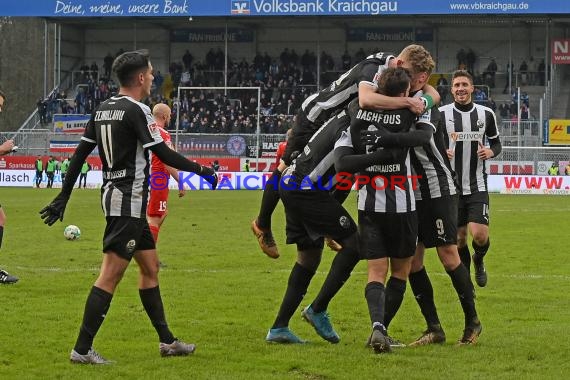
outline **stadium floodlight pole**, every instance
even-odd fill
[[[180,89],[178,89],[177,98],[176,102],[172,103],[177,105],[176,114],[176,123],[175,138],[175,142],[174,146],[176,151],[180,150],[179,149],[178,142],[179,129],[180,117],[180,103],[181,105],[180,98]]]
[[[257,112],[257,142],[256,167],[256,171],[259,171],[259,167],[260,149],[260,133],[261,135],[260,126],[260,101],[261,87],[257,87],[258,91]]]
[[[521,165],[520,160],[520,156],[521,138],[521,101],[520,103],[521,98],[521,94],[520,87],[517,87],[517,105],[518,109],[517,116],[517,147],[520,149],[517,149],[517,156],[518,164],[519,168]]]
[[[208,90],[224,90],[224,93],[227,93],[227,90],[257,90],[257,96],[258,100],[257,109],[257,156],[256,165],[260,164],[259,163],[259,154],[260,132],[260,109],[261,87],[258,86],[250,87],[198,87],[187,87],[179,86],[177,90],[178,107],[177,112],[176,122],[175,143],[176,148],[178,148],[178,141],[180,117],[181,91],[186,90],[199,90],[203,91]]]
[[[543,106],[544,108],[543,99],[544,96],[540,98],[539,103],[539,119],[538,117],[539,123],[539,129],[538,127],[539,138],[540,142],[544,144],[543,125],[544,121],[543,117],[544,119]]]

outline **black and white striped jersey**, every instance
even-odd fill
[[[149,107],[127,96],[120,95],[111,98],[102,103],[92,115],[86,127],[82,140],[92,143],[97,145],[102,164],[103,173],[103,185],[101,191],[101,202],[105,216],[125,216],[137,218],[144,218],[146,214],[147,201],[149,190],[149,152],[147,148],[163,141],[154,120]]]
[[[369,183],[359,189],[358,198],[358,209],[366,212],[389,213],[403,213],[415,211],[415,199],[413,191],[414,186],[411,168],[409,148],[391,148],[400,151],[391,162],[380,163],[367,168],[358,175],[369,177]],[[416,115],[407,109],[376,111],[370,111],[357,108],[356,113],[349,106],[351,121],[350,131],[342,136],[335,146],[360,147],[360,143],[351,139],[361,138],[354,135],[363,129],[371,131],[383,129],[388,132],[408,132],[417,119]],[[356,154],[360,153],[356,147]]]
[[[419,186],[414,190],[416,200],[422,200],[438,198],[444,196],[455,195],[457,191],[454,179],[454,174],[451,168],[449,160],[446,153],[447,145],[445,138],[446,131],[445,126],[442,121],[442,115],[437,108],[433,108],[420,116],[420,120],[428,122],[435,128],[432,136],[429,142],[421,146],[414,147],[410,153],[413,172],[417,179]],[[415,124],[412,128],[412,131],[416,128]]]
[[[346,111],[343,111],[331,118],[317,130],[299,155],[294,161],[289,172],[293,173],[300,186],[299,189],[304,190],[312,189],[327,190],[331,189],[336,183],[334,163],[334,149],[335,143],[340,137],[343,131],[346,131],[350,125],[350,119]]]
[[[461,194],[467,195],[479,192],[488,192],[487,183],[486,162],[477,157],[477,150],[486,144],[486,139],[495,139],[499,137],[495,113],[488,107],[473,103],[466,105],[453,103],[440,107],[445,125],[450,149],[455,152],[450,165],[457,175],[457,183]]]
[[[380,75],[388,66],[390,59],[394,58],[394,54],[380,52],[367,57],[365,60],[358,63],[349,70],[343,74],[326,88],[317,93],[310,95],[303,103],[301,108],[310,122],[318,126],[322,125],[325,122],[337,111],[348,105],[348,103],[358,95],[358,86],[363,85],[369,85],[376,88],[378,79]]]

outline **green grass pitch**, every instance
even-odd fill
[[[70,365],[68,358],[80,325],[85,299],[98,273],[104,219],[100,207],[98,190],[75,190],[62,223],[49,228],[39,218],[38,211],[57,194],[57,190],[2,189],[0,199],[7,215],[0,265],[21,279],[13,286],[0,286],[0,378],[97,379],[123,378],[134,379],[182,378],[203,379],[485,379],[565,379],[570,371],[568,351],[570,344],[570,285],[568,236],[570,197],[492,195],[491,200],[491,249],[486,261],[489,278],[487,288],[476,288],[478,310],[484,329],[476,347],[455,347],[463,327],[463,316],[453,288],[433,250],[426,255],[426,266],[433,280],[437,307],[449,342],[442,346],[400,349],[389,355],[376,355],[364,345],[370,331],[364,292],[366,265],[362,262],[328,309],[342,342],[334,346],[323,340],[296,313],[289,326],[310,344],[299,346],[268,345],[264,339],[278,309],[295,256],[295,247],[285,245],[283,209],[280,204],[273,218],[274,231],[281,250],[281,258],[273,261],[261,253],[250,231],[250,221],[257,214],[261,193],[256,191],[189,192],[186,198],[178,199],[174,193],[170,196],[170,213],[162,229],[158,246],[160,259],[168,265],[161,272],[161,288],[169,324],[177,337],[197,344],[197,352],[191,357],[160,358],[157,337],[140,303],[137,288],[137,267],[133,261],[118,289],[106,319],[93,345],[101,354],[117,363],[104,367]],[[416,339],[424,329],[423,319],[408,287],[401,310],[390,327],[391,335],[407,343]],[[302,307],[313,299],[325,276],[334,253],[327,250]],[[83,233],[79,241],[65,241],[62,231],[67,224],[77,224]],[[352,195],[345,204],[354,212],[356,199]]]

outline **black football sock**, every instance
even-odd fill
[[[428,328],[432,327],[440,326],[440,322],[434,301],[433,288],[425,267],[424,267],[419,271],[414,273],[410,273],[409,278],[409,282],[415,298],[426,321]]]
[[[147,314],[159,336],[160,342],[169,344],[174,342],[175,338],[169,329],[166,321],[162,299],[160,293],[159,286],[146,289],[139,289],[140,298]]]
[[[263,192],[261,205],[257,222],[258,227],[265,229],[271,229],[271,217],[279,201],[279,194],[278,190],[279,186],[279,182],[281,178],[281,172],[277,169],[275,169],[272,174],[267,181]]]
[[[487,242],[482,246],[477,245],[475,241],[473,239],[472,244],[472,246],[474,250],[474,260],[483,259],[483,258],[487,253],[490,246],[490,239],[487,239]]]
[[[291,318],[299,306],[307,291],[309,285],[315,273],[315,271],[310,270],[302,266],[298,263],[295,263],[294,267],[293,267],[288,280],[288,285],[282,302],[278,314],[272,327],[273,328],[287,327]]]
[[[336,255],[332,262],[330,270],[317,296],[311,304],[313,311],[318,313],[326,310],[331,300],[338,292],[349,278],[352,271],[359,261],[359,257],[358,252],[350,248],[342,248]]]
[[[385,287],[382,283],[373,281],[367,284],[365,288],[365,296],[367,303],[371,322],[373,326],[379,323],[383,328],[384,320],[385,292]]]
[[[403,300],[404,295],[406,287],[406,281],[394,277],[390,277],[386,285],[385,298],[385,309],[384,324],[387,329],[391,321],[394,317],[399,309]]]
[[[85,355],[91,349],[94,338],[103,322],[109,308],[113,295],[97,287],[93,286],[88,296],[85,306],[82,324],[80,330],[74,349],[78,354]]]
[[[0,226],[0,248],[1,248],[3,236],[4,228],[4,226]]]
[[[469,274],[470,270],[471,260],[471,256],[467,245],[463,246],[465,247],[458,247],[458,251],[460,258],[461,261],[464,265],[468,272]]]
[[[475,323],[479,323],[475,306],[475,296],[473,284],[468,272],[463,264],[461,262],[456,269],[447,272],[458,295],[465,317],[465,322],[466,326]]]

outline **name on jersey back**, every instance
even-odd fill
[[[120,121],[122,120],[125,113],[125,111],[123,110],[103,110],[101,111],[96,111],[95,116],[95,121]]]
[[[401,124],[401,115],[397,114],[387,114],[379,112],[368,111],[364,110],[359,110],[356,117],[359,119],[371,122],[387,124]]]

